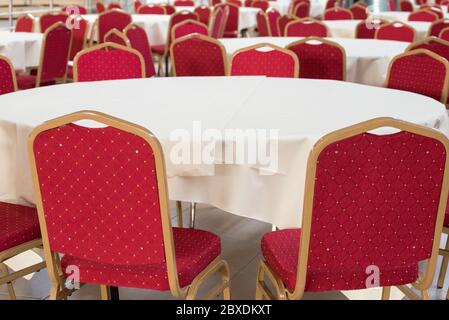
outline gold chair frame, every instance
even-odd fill
[[[416,39],[416,31],[414,28],[407,24],[400,21],[393,21],[385,24],[381,24],[379,28],[375,31],[375,39],[384,40],[378,38],[379,31],[383,28],[385,28],[391,26],[402,25],[402,27],[404,27],[412,31],[413,31],[413,37],[412,41],[413,43]]]
[[[0,60],[1,60],[5,62],[9,65],[11,72],[13,84],[14,89],[14,93],[16,91],[18,91],[18,86],[17,82],[16,73],[14,67],[12,63],[6,56],[1,56],[0,54]]]

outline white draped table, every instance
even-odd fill
[[[5,31],[0,31],[0,55],[5,56],[10,59],[13,65],[16,70],[23,70],[28,67],[33,67],[39,65],[40,51],[43,36],[42,34],[32,33],[13,32]]]
[[[382,12],[373,13],[370,15],[380,18],[390,21],[401,21],[405,23],[410,23],[412,22],[408,21],[408,16],[409,16],[411,12],[393,11],[380,11]],[[444,18],[449,18],[449,14],[446,6],[446,10],[443,10]]]
[[[409,44],[404,42],[365,39],[327,38],[341,45],[346,50],[346,65],[347,81],[377,86],[383,86],[385,81],[389,64],[393,57],[404,52]],[[241,48],[263,42],[274,44],[278,46],[284,47],[293,42],[303,38],[294,37],[260,37],[256,38],[220,39],[224,46],[229,56]]]

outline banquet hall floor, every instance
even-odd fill
[[[255,220],[240,217],[206,205],[199,205],[197,212],[196,228],[208,230],[219,235],[222,240],[222,257],[228,261],[231,271],[231,287],[232,299],[254,299],[255,289],[255,282],[258,263],[260,256],[260,240],[263,234],[271,230],[271,225]],[[21,279],[15,282],[16,293],[19,299],[48,299],[49,285],[47,274],[45,270],[38,273],[30,280]],[[136,289],[120,288],[120,299],[174,299],[169,293]],[[68,299],[99,299],[99,286],[85,285]],[[342,300],[347,298],[340,292],[306,294],[305,299],[327,299]],[[437,289],[435,281],[430,290],[430,299],[444,299],[449,286],[449,275],[447,275],[444,290]],[[6,287],[0,286],[0,300],[7,300]],[[208,288],[206,284],[199,293],[205,293]],[[187,221],[187,204],[184,204],[185,210],[185,221]],[[209,284],[209,288],[214,284],[213,280]],[[175,216],[174,207],[171,214]],[[177,220],[173,219],[173,223],[175,226]]]

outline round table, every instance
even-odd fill
[[[327,39],[342,45],[346,52],[346,80],[352,82],[377,86],[383,86],[385,81],[389,64],[393,57],[404,52],[409,44],[404,42],[394,41],[362,39],[329,38]],[[244,47],[263,42],[274,44],[283,47],[302,38],[294,37],[259,37],[257,38],[220,39],[226,50],[229,57],[236,51]]]
[[[315,142],[323,135],[346,126],[376,117],[389,116],[438,129],[449,134],[449,119],[444,105],[428,97],[407,92],[338,81],[256,77],[198,77],[194,78],[162,78],[76,83],[32,89],[0,96],[0,178],[0,201],[34,202],[27,157],[27,138],[33,127],[49,119],[80,110],[97,110],[141,125],[152,131],[161,142],[166,160],[170,199],[210,204],[231,213],[271,223],[281,227],[300,226],[307,157]],[[259,148],[269,143],[271,157],[262,161],[236,161],[226,164],[220,154],[223,140],[239,142],[229,138],[234,134],[247,143],[255,132],[259,137]],[[192,154],[184,164],[173,149],[186,141],[200,152]],[[201,160],[201,145],[212,147],[207,154],[213,158]],[[202,140],[202,134],[210,137]],[[243,148],[241,155],[249,151]]]
[[[28,67],[33,67],[39,65],[40,52],[43,36],[42,34],[34,33],[11,32],[7,31],[0,31],[0,55],[5,56],[10,59],[13,65],[16,70],[23,70]]]

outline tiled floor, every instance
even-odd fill
[[[221,236],[223,257],[229,263],[232,277],[231,281],[232,299],[254,299],[256,273],[258,262],[260,258],[260,238],[266,232],[271,230],[271,225],[250,219],[242,218],[208,206],[199,206],[197,213],[197,228],[208,230]],[[33,279],[29,281],[23,279],[16,281],[15,288],[19,299],[47,299],[49,291],[48,278],[45,269],[35,275]],[[144,290],[120,288],[120,299],[173,299],[170,294]],[[69,299],[99,299],[99,287],[87,285],[83,287]],[[307,294],[305,299],[347,299],[340,291],[320,294]],[[430,293],[432,299],[443,299],[446,295],[449,283],[449,274],[446,279],[446,284],[443,290],[436,289],[436,284],[432,286]],[[6,289],[4,285],[0,289],[0,300],[7,299]],[[213,285],[213,279],[210,284]],[[207,284],[203,290],[207,288]]]

